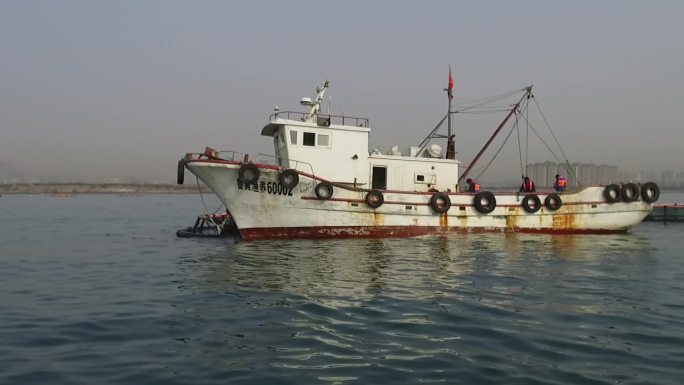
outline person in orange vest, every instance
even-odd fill
[[[529,177],[525,176],[524,181],[521,186],[519,191],[522,192],[526,193],[531,192],[536,192],[536,189],[534,183]]]
[[[468,185],[468,192],[472,192],[476,193],[480,191],[480,185],[476,182],[478,181],[468,178],[466,181]]]
[[[557,174],[555,177],[554,187],[555,191],[560,192],[564,192],[566,188],[567,181],[565,177],[561,175]]]

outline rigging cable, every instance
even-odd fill
[[[561,153],[563,156],[569,172],[571,173],[575,180],[578,185],[580,185],[579,180],[576,175],[573,168],[570,164],[568,158],[556,137],[538,102],[537,103],[536,98],[534,98],[535,105],[536,105],[545,123]],[[559,159],[559,163],[561,163],[560,161]]]
[[[480,178],[487,170],[499,154],[507,142],[513,132],[515,128],[515,126],[513,126],[509,132],[501,145],[497,151],[492,158],[484,168],[478,175],[476,179],[480,179]],[[516,115],[517,117],[517,112]]]
[[[537,131],[529,122],[525,117],[523,117],[527,122],[529,127],[537,137],[545,146],[556,160],[558,163],[562,163],[561,159],[557,156],[551,148]]]
[[[478,114],[498,112],[503,110],[498,110],[474,112],[464,112],[470,109],[481,108],[487,108],[491,109],[496,108],[502,108],[499,106],[486,106],[486,104],[495,102],[496,101],[507,98],[520,92],[520,89],[515,90],[497,95],[454,104],[455,107],[459,106],[463,106],[463,110],[456,110],[448,112],[438,123],[436,126],[418,146],[423,149],[431,139],[436,138],[435,134],[450,114],[459,113],[471,113]],[[468,104],[476,103],[472,105]]]
[[[520,162],[521,174],[524,177],[525,172],[523,168],[522,157],[522,153],[520,136],[519,127],[519,117],[517,113],[515,119],[515,124],[518,143],[519,155]],[[527,109],[526,105],[524,108]]]
[[[220,235],[222,233],[221,228],[224,226],[228,219],[228,216],[225,217],[223,221],[219,224],[214,221],[214,215],[224,206],[223,203],[211,214],[209,214],[209,210],[203,197],[202,191],[199,182],[199,177],[195,176],[202,203],[204,207],[207,219],[217,228],[217,231]]]
[[[488,104],[511,96],[521,92],[520,88],[515,90],[511,91],[497,95],[492,96],[473,100],[454,104],[455,107],[462,106],[467,109],[474,108]]]
[[[527,174],[527,167],[529,163],[528,161],[529,149],[529,108],[527,107],[526,113],[527,117],[526,122],[526,141],[525,168],[525,174]],[[529,99],[528,99],[527,103],[528,107],[529,107]]]

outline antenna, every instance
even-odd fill
[[[300,100],[300,104],[309,108],[305,121],[310,122],[316,117],[321,108],[321,103],[323,99],[324,94],[329,85],[329,80],[325,80],[322,86],[316,88],[317,96],[314,102],[311,98],[305,97]]]

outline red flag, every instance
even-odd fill
[[[452,75],[451,68],[449,65],[449,70],[448,87],[447,92],[448,90],[448,97],[450,101],[453,97],[452,88],[453,90],[453,80]]]

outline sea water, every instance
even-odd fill
[[[680,384],[684,375],[684,224],[641,223],[629,234],[590,235],[462,234],[436,238],[401,239],[301,240],[245,242],[231,239],[179,239],[174,231],[191,224],[206,209],[197,195],[81,195],[70,197],[7,195],[0,197],[0,384],[405,384],[428,383],[483,384]],[[205,197],[207,207],[213,211],[219,205]],[[665,196],[664,200],[677,201],[681,196]]]

